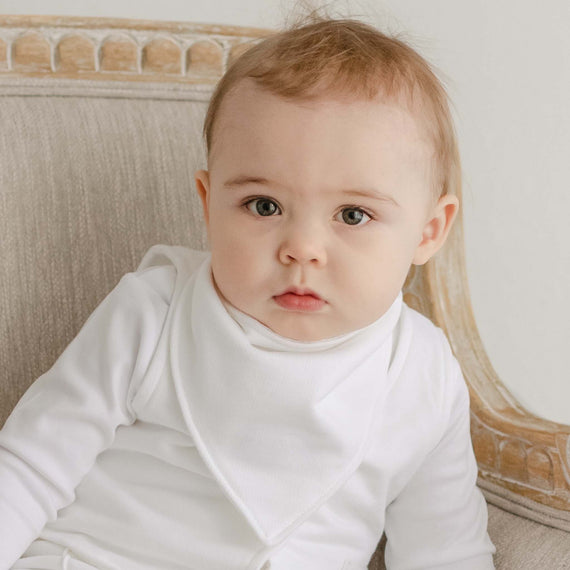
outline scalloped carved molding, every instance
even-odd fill
[[[245,28],[169,23],[160,24],[128,20],[9,16],[0,18],[0,72],[28,76],[46,76],[89,79],[215,83],[231,61],[269,31]]]
[[[404,288],[404,301],[431,319],[444,330],[461,365],[470,391],[473,443],[479,466],[480,478],[547,506],[570,512],[570,427],[538,418],[523,408],[502,384],[487,357],[476,326],[470,302],[464,258],[462,219],[458,218],[446,247],[424,266],[412,268]],[[268,30],[223,26],[90,18],[0,16],[0,76],[29,77],[62,77],[74,79],[168,82],[215,83],[231,61],[245,50],[251,42],[272,33]]]

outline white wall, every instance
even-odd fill
[[[444,73],[454,105],[464,167],[464,211],[468,273],[474,310],[485,347],[502,380],[527,408],[544,417],[570,424],[570,376],[564,358],[570,336],[570,312],[567,292],[570,288],[570,190],[570,12],[568,0],[550,0],[542,5],[528,0],[360,0],[335,1],[334,5],[391,32],[405,31],[405,37]],[[87,0],[0,0],[0,14],[48,14],[102,16],[221,23],[265,27],[278,27],[294,2],[283,0],[158,0]]]
[[[570,6],[566,0],[551,0],[541,4],[527,0],[486,1],[422,0],[394,0],[384,3],[406,28],[413,30],[426,39],[424,53],[438,64],[450,78],[450,91],[454,101],[464,169],[464,209],[468,274],[475,315],[487,351],[495,368],[506,385],[528,409],[551,419],[570,424],[570,376],[565,359],[570,339],[570,225],[567,220],[570,209]]]

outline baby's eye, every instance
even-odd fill
[[[354,226],[359,225],[363,225],[372,218],[362,209],[354,207],[348,207],[350,208],[345,208],[339,212],[340,221],[344,222],[345,224]]]
[[[271,216],[277,213],[281,213],[279,206],[272,200],[267,198],[255,198],[248,201],[244,204],[251,213],[261,216]]]

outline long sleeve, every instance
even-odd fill
[[[447,418],[443,434],[437,445],[429,454],[403,490],[387,509],[385,530],[387,536],[386,563],[388,570],[490,570],[494,568],[492,556],[495,550],[487,534],[487,510],[484,498],[476,486],[477,468],[470,436],[469,395],[458,364],[453,358],[450,366],[452,379],[446,390],[442,412]]]
[[[140,273],[127,273],[89,317],[80,331],[50,369],[36,380],[24,395],[0,432],[0,568],[9,568],[40,533],[46,522],[54,520],[58,510],[74,501],[74,490],[93,465],[98,454],[111,444],[118,425],[130,425],[135,419],[129,404],[147,370],[163,325],[168,304],[150,284],[152,275],[161,270],[153,268]]]

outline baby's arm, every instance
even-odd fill
[[[134,422],[134,416],[130,408],[132,393],[147,370],[162,327],[167,305],[145,280],[151,270],[139,274],[127,273],[89,317],[78,334],[48,371],[37,379],[17,405],[0,433],[0,568],[9,568],[39,534],[46,522],[56,519],[57,511],[75,500],[74,489],[93,465],[98,454],[111,444],[117,426]]]
[[[387,541],[385,556],[387,568],[391,570],[490,570],[494,568],[492,557],[494,548],[487,534],[487,510],[484,498],[476,486],[477,468],[470,436],[469,396],[458,363],[454,359],[450,362],[452,381],[447,393],[447,402],[444,406],[449,416],[446,429],[438,444],[430,453],[399,496],[387,508],[385,528]]]

